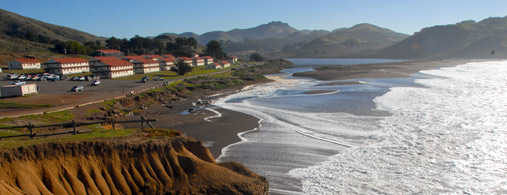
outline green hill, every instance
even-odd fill
[[[408,37],[408,35],[398,33],[388,29],[369,24],[359,24],[349,28],[344,28],[338,29],[329,34],[316,39],[306,44],[297,47],[292,50],[287,49],[286,53],[290,53],[294,57],[338,57],[355,54],[362,51],[381,49],[387,47]]]
[[[507,17],[495,17],[483,20],[479,22],[471,21],[465,21],[451,25],[436,26],[423,29],[412,36],[379,52],[373,57],[406,59],[425,58],[431,59],[450,58],[503,58],[507,57]]]
[[[70,28],[47,23],[34,19],[26,17],[1,9],[0,10],[0,44],[0,62],[3,63],[14,58],[25,56],[36,56],[42,58],[56,54],[47,49],[54,46],[50,43],[56,40],[57,41],[68,41],[70,40],[82,43],[88,42],[103,41],[106,39],[94,35]]]

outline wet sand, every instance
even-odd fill
[[[217,111],[222,115],[221,117],[209,118],[207,122],[204,118],[211,116],[217,116],[217,113],[205,109],[196,111],[189,114],[161,113],[155,110],[161,109],[170,110],[162,106],[159,108],[153,108],[149,110],[154,114],[146,113],[145,118],[158,119],[158,121],[153,123],[154,127],[161,128],[174,129],[180,131],[186,135],[201,141],[204,145],[208,147],[215,158],[220,156],[222,148],[234,143],[241,141],[237,134],[246,131],[251,130],[258,127],[259,123],[259,119],[249,115],[217,107],[212,107],[212,109]],[[136,123],[124,124],[124,128],[140,128],[140,124]],[[138,116],[130,116],[134,119],[138,119]]]
[[[412,61],[393,63],[373,64],[353,65],[325,66],[316,68],[316,71],[305,72],[299,73],[295,73],[294,76],[311,78],[321,80],[342,80],[364,78],[399,78],[412,76],[411,74],[424,70],[439,68],[444,67],[449,67],[467,63],[468,62],[475,61],[471,60],[451,59],[453,60],[425,61]],[[475,60],[476,61],[485,61],[483,60]]]

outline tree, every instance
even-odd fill
[[[262,56],[258,53],[252,53],[249,57],[249,59],[253,61],[260,62],[265,60],[263,56]]]
[[[187,73],[188,72],[192,71],[193,67],[192,67],[189,65],[185,63],[184,62],[183,60],[179,60],[176,65],[176,70],[175,70],[179,75],[183,75]]]
[[[211,40],[206,46],[206,50],[205,51],[206,55],[211,56],[218,59],[223,59],[227,56],[225,52],[223,52],[220,42],[219,42],[215,40]]]

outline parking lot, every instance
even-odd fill
[[[33,83],[37,84],[39,90],[39,94],[51,94],[74,93],[90,94],[117,93],[115,94],[124,93],[129,93],[132,91],[139,90],[139,88],[147,88],[155,86],[159,86],[164,83],[160,81],[151,81],[146,83],[142,83],[138,81],[127,80],[123,80],[101,79],[101,84],[97,86],[91,86],[92,81],[72,81],[68,80],[54,81],[24,81],[28,84]],[[71,92],[71,88],[78,85],[82,85],[84,88],[84,90],[79,92]],[[0,81],[0,86],[8,85],[11,81],[5,79],[5,73]]]
[[[103,100],[126,95],[132,92],[137,93],[144,90],[163,85],[163,81],[150,81],[146,83],[141,83],[140,81],[128,80],[123,80],[101,79],[101,84],[97,86],[91,86],[92,81],[72,81],[68,80],[54,81],[23,81],[28,84],[33,83],[37,84],[39,95],[20,97],[3,98],[0,100],[4,101],[15,102],[25,104],[48,104],[53,106],[50,108],[44,108],[32,110],[33,113],[62,109],[79,105]],[[27,112],[27,110],[10,110],[9,109],[0,111],[0,117],[13,116]],[[7,74],[3,73],[0,73],[0,86],[4,86],[14,81],[6,79]],[[79,85],[83,86],[84,91],[72,92],[71,88]]]

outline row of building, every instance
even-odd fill
[[[81,58],[55,58],[43,63],[35,59],[17,59],[9,62],[9,69],[39,69],[44,68],[46,72],[59,75],[64,75],[82,73],[92,72],[94,77],[107,78],[114,78],[128,76],[136,74],[143,74],[165,70],[169,70],[174,67],[180,59],[186,64],[193,67],[202,66],[206,66],[206,69],[218,69],[230,67],[231,63],[235,63],[238,59],[234,56],[225,61],[215,62],[215,58],[208,56],[204,56],[200,57],[198,54],[194,53],[192,57],[181,57],[177,58],[169,54],[165,55],[151,55],[129,56],[124,56],[119,50],[97,50],[96,55],[88,60]]]

